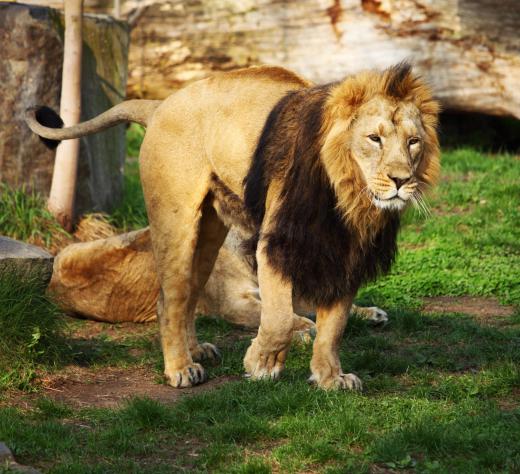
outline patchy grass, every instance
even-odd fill
[[[0,438],[12,447],[19,461],[52,473],[152,473],[189,472],[256,473],[282,472],[357,473],[401,472],[436,473],[520,473],[520,298],[517,273],[520,267],[519,228],[520,167],[516,156],[487,155],[468,148],[445,152],[442,183],[430,200],[433,216],[427,220],[412,211],[407,214],[401,235],[398,262],[390,275],[364,288],[359,300],[389,309],[390,323],[382,328],[372,328],[362,319],[351,317],[341,349],[342,367],[359,375],[365,383],[365,393],[325,393],[306,384],[311,347],[299,344],[292,347],[282,381],[257,383],[238,378],[213,390],[189,396],[178,396],[175,403],[160,402],[152,392],[148,398],[131,398],[119,408],[75,407],[57,400],[56,390],[45,390],[45,383],[27,406],[18,404],[16,396],[5,396],[0,409]],[[61,362],[63,370],[106,371],[116,368],[129,374],[147,370],[161,383],[162,360],[153,325],[132,332],[127,325],[113,326],[77,321],[70,325],[67,343],[69,358]],[[216,342],[224,355],[219,365],[205,365],[212,379],[241,376],[243,356],[252,334],[215,319],[203,318],[197,322],[201,340]],[[465,314],[422,314],[421,298],[450,295],[494,296],[516,308],[514,314],[476,318]],[[145,224],[131,215],[144,210],[137,179],[138,165],[132,161],[126,183],[133,183],[117,219],[123,229]],[[45,365],[36,370],[39,383],[52,373]],[[88,390],[89,379],[73,382]]]
[[[56,305],[44,295],[44,289],[39,281],[29,279],[21,280],[12,274],[1,274],[0,279],[0,353],[0,390],[8,388],[30,388],[30,383],[34,377],[37,369],[54,367],[64,352],[65,345],[63,335],[64,321]]]
[[[60,226],[52,214],[47,210],[45,199],[37,193],[33,191],[28,191],[26,187],[14,189],[3,183],[0,183],[0,235],[7,236],[15,239],[29,242],[38,245],[48,247],[52,247],[53,242],[57,240],[66,240],[70,239],[70,235]]]
[[[311,350],[310,346],[293,346],[282,381],[256,383],[245,380],[230,382],[213,391],[183,398],[171,405],[141,398],[131,400],[118,409],[74,409],[46,398],[38,400],[31,410],[8,408],[0,410],[0,437],[11,445],[22,462],[44,467],[53,473],[114,472],[379,472],[375,469],[408,469],[412,472],[517,472],[520,468],[520,401],[517,396],[520,388],[520,325],[511,318],[506,325],[483,327],[468,317],[453,315],[424,316],[416,312],[394,313],[391,325],[374,331],[361,319],[352,320],[342,346],[342,363],[363,377],[366,389],[364,394],[323,392],[309,386],[306,381]],[[208,368],[211,377],[242,373],[241,360],[249,339],[226,323],[205,318],[198,323],[203,338],[219,342],[224,354],[222,364]],[[160,352],[155,344],[150,350],[149,370],[160,373]],[[128,348],[129,340],[113,338],[112,344]]]
[[[407,211],[399,241],[399,256],[391,274],[364,288],[360,294],[360,299],[389,308],[409,307],[420,308],[422,297],[471,295],[476,296],[497,296],[502,303],[519,305],[520,301],[520,286],[517,281],[520,265],[520,163],[517,157],[509,155],[490,155],[470,149],[460,149],[443,153],[443,172],[440,185],[429,199],[433,215],[426,220],[414,209]]]

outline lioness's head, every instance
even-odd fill
[[[322,159],[337,194],[339,203],[345,205],[347,212],[359,207],[362,200],[371,207],[386,210],[401,210],[410,202],[420,203],[423,190],[437,180],[439,169],[439,148],[436,130],[439,105],[432,97],[430,90],[418,77],[412,74],[410,65],[403,63],[382,72],[365,72],[346,79],[332,90],[325,107],[326,128],[322,153]]]

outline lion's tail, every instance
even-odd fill
[[[61,140],[77,138],[104,130],[123,122],[135,122],[145,126],[147,125],[149,120],[162,101],[156,100],[129,100],[116,105],[107,111],[92,119],[70,127],[63,128],[63,122],[59,115],[49,107],[43,106],[32,107],[26,111],[25,118],[27,124],[32,131],[37,134],[48,147],[55,148]]]

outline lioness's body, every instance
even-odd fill
[[[75,138],[125,120],[135,120],[148,125],[140,156],[140,171],[150,225],[153,251],[162,292],[158,309],[166,377],[173,386],[185,387],[205,380],[203,366],[193,361],[216,355],[215,346],[198,343],[195,332],[194,313],[198,295],[208,279],[230,225],[236,225],[255,248],[262,307],[260,328],[244,359],[245,370],[254,378],[278,377],[283,368],[297,318],[292,309],[293,294],[317,306],[317,332],[311,364],[312,380],[324,388],[361,388],[361,381],[353,374],[343,374],[337,351],[355,293],[362,283],[389,269],[395,255],[399,213],[409,201],[419,200],[422,189],[436,180],[438,168],[438,144],[435,130],[438,108],[427,87],[411,74],[409,66],[403,64],[382,73],[371,72],[351,77],[340,83],[316,87],[290,72],[278,67],[259,67],[223,74],[191,84],[160,103],[129,101],[86,123],[58,131],[42,127],[30,112],[27,120],[34,132],[51,139]]]

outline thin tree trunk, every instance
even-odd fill
[[[60,114],[66,126],[70,126],[79,122],[81,110],[81,71],[82,49],[82,18],[83,0],[64,0],[65,24],[64,59],[63,65],[62,86],[60,109]],[[57,149],[52,182],[48,205],[49,209],[65,229],[71,230],[73,219],[73,214],[77,175],[77,168],[80,143],[79,139],[63,141]]]

